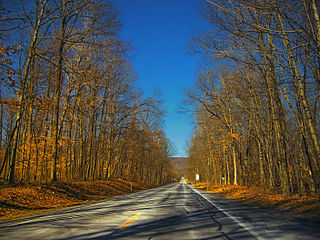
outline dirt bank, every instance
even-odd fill
[[[67,183],[61,182],[46,184],[36,184],[30,185],[20,184],[12,186],[5,183],[0,183],[0,221],[2,221],[19,217],[33,214],[58,208],[61,208],[78,204],[81,204],[96,200],[107,198],[139,191],[155,187],[155,185],[146,184],[134,182],[130,182],[118,179],[117,180],[103,181],[75,181]]]
[[[206,183],[200,183],[195,185],[197,187],[208,191],[209,192],[224,196],[224,197],[244,202],[244,203],[258,205],[264,207],[268,207],[277,208],[290,211],[296,214],[301,214],[311,216],[320,216],[320,200],[318,197],[310,196],[300,196],[296,195],[285,197],[280,194],[272,194],[265,191],[256,187],[237,186],[231,185],[209,185]]]

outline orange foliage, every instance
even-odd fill
[[[12,69],[11,66],[13,63],[10,59],[9,57],[11,56],[11,52],[9,47],[5,47],[1,41],[0,46],[0,67],[1,65],[0,77],[1,81],[2,81],[8,84],[12,85],[16,84],[15,83],[14,79],[13,81],[14,73]]]
[[[235,133],[229,132],[225,137],[225,138],[229,138],[233,140],[240,141],[242,137],[241,135]]]

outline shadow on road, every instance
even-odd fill
[[[196,193],[189,187],[184,184],[176,184],[153,190],[137,193],[108,200],[54,211],[49,213],[0,224],[0,239],[130,239],[254,239],[258,237],[262,239],[320,239],[318,224],[303,226],[294,217],[288,218],[285,212],[254,207],[249,207],[233,201],[202,192],[202,196]],[[205,198],[209,199],[238,220],[231,219],[224,213],[208,202]],[[138,213],[139,217],[123,228],[119,226]],[[244,222],[241,227],[236,221]]]

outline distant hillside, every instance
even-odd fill
[[[172,156],[171,161],[173,164],[176,171],[178,172],[179,176],[180,177],[184,176],[186,169],[187,159],[189,158],[185,157],[173,157]]]

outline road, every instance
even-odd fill
[[[92,203],[53,211],[35,216],[0,223],[0,239],[124,239],[304,239],[320,239],[320,223],[299,218],[282,211],[245,206],[234,201],[201,191],[181,181],[175,184]]]

